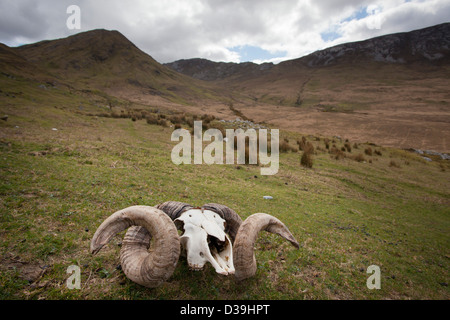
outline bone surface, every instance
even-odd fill
[[[225,220],[221,218],[218,214],[210,210],[196,209],[191,209],[181,214],[179,218],[175,219],[175,224],[184,232],[180,238],[181,243],[187,254],[187,259],[189,267],[194,270],[202,270],[208,261],[214,268],[217,273],[224,275],[233,274],[234,270],[232,254],[232,244],[230,239],[225,232]]]

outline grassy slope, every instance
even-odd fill
[[[425,101],[430,105],[449,106],[447,90],[449,83],[449,68],[445,65],[441,66],[419,65],[405,65],[371,62],[335,65],[314,68],[308,67],[294,60],[276,66],[263,76],[237,81],[232,80],[222,82],[244,96],[246,95],[259,103],[264,103],[305,108],[315,108],[319,105],[325,107],[332,107],[334,112],[348,112],[359,111],[372,108],[376,109],[378,105],[388,105],[392,107],[407,107]]]
[[[257,166],[211,165],[173,165],[170,159],[172,129],[149,125],[142,120],[99,118],[78,114],[81,103],[85,112],[99,110],[93,98],[57,89],[41,89],[34,83],[7,82],[2,75],[0,114],[9,114],[8,122],[0,121],[0,299],[57,299],[342,299],[427,298],[448,300],[450,203],[449,164],[427,163],[418,156],[403,151],[377,147],[383,156],[366,156],[366,162],[356,162],[349,158],[336,160],[326,152],[323,141],[311,141],[322,149],[317,152],[313,169],[302,168],[299,164],[300,153],[281,153],[279,174],[272,176],[261,176]],[[218,202],[232,207],[244,218],[255,212],[267,212],[283,220],[301,244],[300,251],[295,249],[275,235],[260,233],[256,247],[258,267],[256,276],[240,285],[232,277],[218,276],[210,266],[203,272],[190,272],[183,257],[169,281],[159,288],[147,289],[131,283],[118,268],[121,236],[114,238],[110,245],[93,258],[88,252],[90,240],[99,224],[114,211],[136,204],[154,205],[168,200],[176,200],[198,205],[209,202]],[[81,290],[69,290],[66,285],[67,269],[72,263],[81,267]],[[381,290],[368,291],[366,268],[373,264],[381,267]],[[293,145],[299,135],[283,132]],[[367,146],[361,145],[352,154],[362,153]],[[273,195],[273,200],[262,200],[263,195]],[[389,166],[394,160],[401,168]]]

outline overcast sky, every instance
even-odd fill
[[[0,0],[0,42],[11,46],[64,37],[80,32],[101,28],[119,31],[141,49],[161,63],[197,57],[218,61],[237,62],[251,61],[259,63],[267,61],[278,62],[303,56],[314,51],[341,43],[360,40],[391,33],[410,31],[450,21],[450,0],[292,0],[90,0]],[[80,9],[80,29],[68,29],[66,21],[74,16],[66,12],[69,5],[77,5]]]

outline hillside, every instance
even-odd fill
[[[18,56],[26,60],[28,64],[38,68],[50,75],[57,81],[81,90],[99,90],[114,96],[141,103],[163,103],[167,101],[182,104],[186,104],[209,99],[219,100],[220,98],[205,84],[200,83],[161,65],[150,56],[139,49],[119,32],[100,29],[81,33],[66,38],[41,42],[8,49]]]

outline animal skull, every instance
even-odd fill
[[[224,275],[234,274],[234,270],[232,252],[232,244],[230,239],[225,232],[225,220],[221,218],[218,214],[210,210],[196,209],[192,209],[185,212],[178,218],[174,220],[175,225],[184,232],[180,238],[180,241],[187,254],[187,261],[191,270],[202,270],[207,262],[211,263],[217,273]]]
[[[154,207],[148,206],[133,206],[117,211],[103,221],[96,231],[91,241],[90,252],[96,255],[117,233],[127,230],[123,240],[120,255],[122,270],[129,279],[141,285],[152,288],[159,286],[167,280],[174,273],[182,248],[186,250],[188,265],[195,270],[201,270],[207,262],[211,263],[217,272],[221,274],[233,274],[237,281],[241,281],[256,274],[257,268],[254,247],[258,233],[262,230],[280,235],[298,249],[300,245],[286,226],[275,217],[265,213],[256,213],[249,216],[243,221],[236,212],[227,206],[215,203],[208,203],[199,208],[185,203],[173,201],[167,201]],[[180,237],[179,230],[183,232]]]

